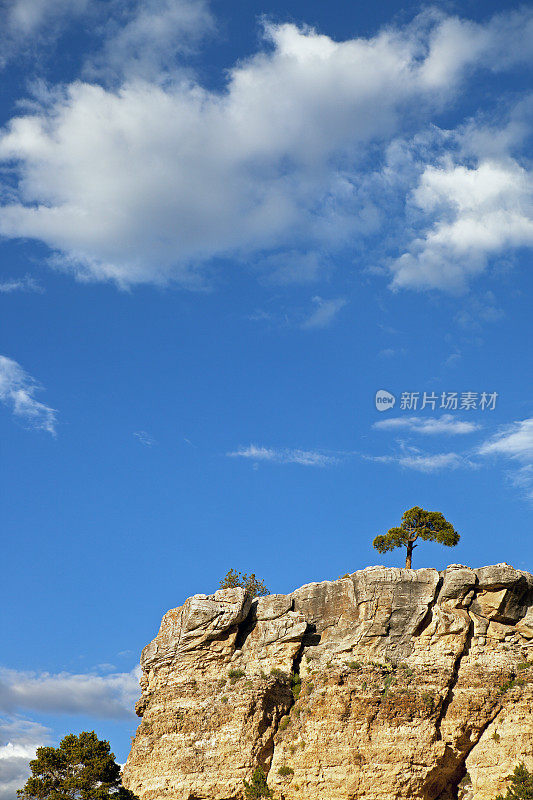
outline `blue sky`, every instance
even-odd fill
[[[37,746],[87,728],[110,740],[119,761],[124,762],[136,721],[131,709],[138,692],[136,666],[141,648],[156,634],[162,614],[194,593],[213,591],[229,567],[261,575],[272,592],[287,592],[308,581],[332,578],[371,564],[403,565],[402,552],[378,555],[371,543],[414,504],[443,512],[463,537],[453,552],[430,543],[415,550],[414,567],[505,562],[532,571],[533,442],[531,328],[533,209],[531,158],[533,15],[531,6],[508,2],[422,4],[242,1],[10,0],[0,10],[2,91],[0,107],[0,428],[3,468],[3,653],[0,668],[0,799],[12,800]],[[393,395],[395,404],[379,411],[374,398],[380,389]]]

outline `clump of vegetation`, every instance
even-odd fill
[[[292,672],[290,678],[291,685],[291,689],[293,697],[296,702],[299,698],[302,686],[301,685],[301,681],[300,677],[298,673]]]
[[[500,795],[494,800],[533,800],[533,775],[522,762],[516,767],[510,779],[510,785],[505,796]]]
[[[434,711],[435,703],[435,699],[433,695],[429,692],[424,692],[422,695],[422,700],[430,712]]]
[[[254,771],[250,782],[244,781],[244,792],[245,800],[258,800],[261,798],[272,798],[273,795],[267,784],[266,777],[261,767],[257,767]]]
[[[228,698],[227,696],[223,696],[221,699],[221,702],[225,704],[229,703],[228,702]]]
[[[255,572],[249,575],[230,569],[219,583],[219,589],[244,588],[251,597],[257,597],[271,594],[265,585],[264,581],[256,577]]]
[[[516,676],[511,676],[507,681],[500,685],[498,692],[500,694],[504,694],[508,691],[512,689],[516,686],[523,686],[525,683],[524,679],[516,678]]]
[[[96,733],[92,732],[83,732],[78,735],[70,734],[62,739],[58,748],[50,747],[38,747],[36,754],[36,758],[30,762],[31,775],[24,787],[16,793],[21,800],[48,800],[52,798],[98,798],[98,800],[136,800],[135,795],[121,785],[121,770],[115,759],[108,742],[97,738]]]
[[[283,678],[285,679],[287,678],[287,674],[282,670],[276,667],[272,668],[270,674],[275,677],[279,678]]]
[[[406,547],[406,569],[411,569],[413,549],[417,546],[415,542],[419,539],[427,541],[434,541],[447,546],[454,546],[459,542],[460,536],[440,512],[430,512],[415,506],[404,513],[399,527],[390,528],[386,535],[378,535],[373,542],[374,547],[380,554],[403,546]]]
[[[278,770],[278,775],[281,777],[287,777],[294,774],[294,770],[290,767],[286,765],[282,765]]]
[[[286,729],[288,727],[290,720],[289,716],[285,715],[281,720],[279,726],[279,730],[282,731]]]
[[[347,665],[350,669],[355,670],[359,670],[363,667],[362,666],[361,662],[352,660],[352,661],[347,662]]]
[[[492,738],[493,741],[498,742],[500,741],[500,735],[495,731],[494,731],[491,738]]]
[[[245,675],[245,671],[242,669],[239,668],[235,669],[231,669],[228,674],[230,681],[231,684],[235,684],[234,683]]]

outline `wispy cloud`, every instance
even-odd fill
[[[344,298],[340,298],[325,300],[318,296],[314,296],[313,301],[316,307],[309,317],[302,323],[301,327],[308,330],[324,328],[330,325],[341,310],[349,302]]]
[[[11,408],[14,414],[22,419],[30,427],[43,430],[55,435],[57,411],[35,400],[35,395],[41,387],[16,361],[4,356],[0,356],[0,402]]]
[[[227,456],[234,458],[243,458],[251,460],[255,462],[265,461],[280,464],[287,464],[292,463],[307,466],[323,467],[335,464],[339,460],[337,456],[328,455],[318,451],[313,451],[298,449],[277,449],[258,446],[251,444],[249,446],[238,448],[236,451],[228,452]]]
[[[463,455],[453,452],[439,453],[435,454],[425,453],[414,448],[407,452],[402,452],[394,455],[376,456],[363,456],[368,460],[380,463],[391,463],[409,469],[422,472],[429,473],[450,469],[476,468],[478,466],[468,458]]]
[[[435,435],[439,434],[456,435],[472,433],[480,428],[480,425],[470,422],[466,422],[453,417],[452,415],[444,415],[439,418],[409,417],[396,417],[378,421],[373,424],[373,428],[387,430],[398,430],[403,429],[413,433],[428,435]]]
[[[36,292],[41,293],[44,291],[42,287],[35,279],[28,275],[27,275],[22,278],[3,280],[5,281],[0,282],[0,293],[3,293],[7,294],[20,291],[23,292]]]
[[[146,446],[152,446],[156,444],[156,440],[148,433],[145,431],[138,431],[133,433],[134,437],[136,437],[140,443]]]
[[[215,22],[207,0],[140,0],[136,2],[115,4],[117,19],[111,12],[106,26],[102,51],[86,63],[85,74],[89,77],[101,77],[115,79],[128,79],[159,80],[162,72],[175,66],[178,57],[191,52],[202,36],[215,31]]]
[[[83,714],[110,719],[124,719],[132,716],[134,703],[139,693],[138,685],[139,677],[138,667],[129,673],[116,673],[107,675],[59,673],[55,674],[24,672],[2,668],[0,672],[0,712],[12,713],[22,710],[28,710],[58,714]]]
[[[525,493],[528,499],[533,500],[533,418],[527,418],[504,427],[479,447],[478,453],[482,456],[502,457],[520,466],[510,471],[509,476],[513,484],[522,489]]]

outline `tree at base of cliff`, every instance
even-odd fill
[[[261,768],[257,767],[254,771],[252,777],[251,782],[243,781],[244,787],[245,800],[258,800],[261,798],[273,798],[273,793],[268,787],[265,774]]]
[[[499,795],[495,800],[533,800],[533,774],[529,772],[523,763],[516,767],[513,774],[510,779],[510,785],[505,796]]]
[[[135,795],[121,785],[120,767],[116,762],[108,742],[98,739],[94,731],[68,735],[62,739],[58,748],[50,747],[37,748],[36,759],[30,762],[31,776],[23,788],[16,793],[21,800],[136,800]]]
[[[249,575],[230,569],[220,582],[219,589],[227,589],[240,587],[245,589],[248,594],[252,597],[265,596],[271,594],[262,580],[258,579],[254,573]]]
[[[418,507],[413,507],[403,514],[401,525],[390,529],[386,535],[378,535],[373,542],[373,546],[380,554],[401,547],[406,547],[406,561],[405,568],[411,569],[413,549],[418,545],[414,544],[417,540],[434,541],[447,546],[454,546],[459,542],[460,536],[440,512],[430,512]]]

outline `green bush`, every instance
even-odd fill
[[[287,674],[282,670],[278,668],[272,668],[270,674],[272,676],[285,679],[287,678]]]
[[[257,576],[253,573],[249,575],[230,569],[219,583],[219,589],[225,589],[243,587],[251,597],[255,597],[269,595],[270,593],[262,580],[255,577]]]
[[[278,775],[282,777],[286,777],[294,774],[294,770],[290,767],[286,765],[282,765],[278,770]]]
[[[298,673],[292,672],[290,678],[291,685],[291,689],[293,697],[296,702],[299,698],[301,690],[301,681],[300,677]]]
[[[245,671],[242,669],[231,669],[228,674],[231,683],[234,684],[234,683],[245,675]]]
[[[250,783],[244,780],[244,790],[245,800],[259,800],[259,798],[272,798],[273,795],[267,784],[266,777],[261,767],[257,767],[253,773]]]
[[[288,727],[290,720],[289,716],[284,716],[281,720],[279,726],[279,730],[283,731],[284,730]]]

